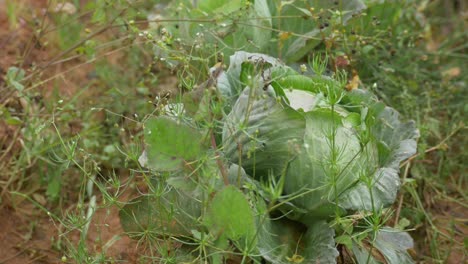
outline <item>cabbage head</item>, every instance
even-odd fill
[[[214,87],[205,90],[201,100],[193,100],[192,95],[198,95],[198,90],[188,94],[185,102],[168,106],[164,115],[148,120],[145,125],[145,150],[139,160],[142,166],[155,173],[153,193],[136,198],[120,211],[123,229],[137,238],[149,230],[155,235],[165,237],[177,237],[177,244],[184,238],[200,239],[202,232],[215,243],[218,251],[209,253],[212,263],[220,263],[221,257],[229,248],[231,243],[245,256],[260,257],[274,264],[301,263],[335,263],[339,254],[336,244],[345,245],[359,263],[379,263],[363,241],[372,244],[390,264],[414,263],[406,250],[414,246],[409,234],[393,228],[372,225],[369,229],[361,226],[351,214],[358,210],[362,218],[382,216],[382,209],[394,203],[400,184],[399,174],[401,162],[415,154],[418,132],[413,121],[402,122],[395,110],[384,105],[371,92],[361,89],[345,90],[346,78],[341,74],[330,76],[300,73],[276,59],[262,54],[237,52],[230,59],[229,69],[210,80]],[[337,219],[352,220],[351,229],[343,231]],[[341,237],[335,237],[335,230]]]
[[[344,89],[344,77],[340,75],[334,78],[327,76],[301,74],[276,59],[260,54],[238,52],[231,57],[229,68],[218,80],[218,89],[225,100],[228,114],[224,123],[222,137],[224,153],[230,162],[240,165],[252,179],[262,182],[274,180],[282,183],[284,196],[286,201],[281,209],[289,212],[288,217],[305,223],[318,218],[325,218],[337,213],[341,214],[347,210],[378,210],[393,203],[400,185],[399,172],[400,163],[415,153],[418,132],[413,121],[401,122],[398,113],[393,109],[384,105],[369,91],[358,89],[348,91]]]

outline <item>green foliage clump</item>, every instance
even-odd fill
[[[403,231],[384,226],[387,207],[395,201],[400,182],[398,175],[400,163],[416,152],[416,140],[419,134],[413,122],[401,123],[397,112],[377,100],[370,92],[358,89],[347,92],[343,87],[346,83],[343,75],[329,77],[320,75],[306,76],[296,72],[278,60],[262,54],[237,52],[230,59],[230,65],[226,72],[219,74],[213,87],[199,87],[206,89],[216,89],[215,93],[205,94],[211,99],[198,101],[198,108],[221,108],[224,115],[216,117],[213,112],[203,111],[205,119],[195,118],[198,113],[184,113],[182,102],[169,106],[165,115],[151,119],[146,124],[145,141],[146,149],[140,160],[142,166],[152,169],[158,186],[168,191],[149,194],[154,205],[142,211],[146,197],[138,198],[121,210],[121,217],[126,231],[134,231],[139,226],[151,226],[149,219],[164,219],[169,213],[174,225],[153,225],[150,231],[160,236],[180,237],[180,226],[185,230],[183,238],[189,246],[201,236],[206,237],[202,257],[216,262],[224,257],[223,252],[234,246],[244,260],[263,258],[275,263],[313,262],[334,263],[339,253],[335,247],[334,232],[340,232],[340,242],[353,252],[358,262],[376,261],[372,255],[372,250],[378,250],[389,263],[408,263],[413,261],[405,250],[412,247],[412,239]],[[349,221],[356,217],[356,211],[361,217],[354,219],[361,224],[349,226]],[[149,231],[140,230],[140,237]]]

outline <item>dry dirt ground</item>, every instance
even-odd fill
[[[60,239],[58,230],[60,229],[59,223],[54,221],[43,213],[36,210],[33,206],[25,204],[15,210],[4,208],[0,211],[0,220],[2,224],[0,231],[0,263],[11,264],[40,263],[62,263],[61,259],[63,255],[62,250],[57,248],[58,240]],[[108,210],[102,209],[97,211],[90,226],[87,239],[87,244],[96,247],[89,249],[95,252],[101,252],[102,249],[109,241],[110,247],[106,248],[106,255],[111,258],[129,263],[136,263],[138,254],[136,242],[125,236],[122,229],[121,230],[117,209]],[[70,238],[77,241],[79,238],[79,233],[74,233],[66,235]],[[73,259],[65,262],[74,263]]]
[[[60,224],[28,200],[17,203],[12,202],[13,198],[8,195],[2,195],[0,202],[0,264],[51,263],[62,263],[62,258],[65,252],[63,247],[65,238],[59,235],[65,230]],[[48,7],[48,0],[28,0],[16,1],[21,10],[16,27],[12,28],[8,20],[6,4],[6,0],[0,0],[0,88],[4,82],[3,77],[10,66],[22,67],[28,73],[31,66],[44,64],[60,52],[56,47],[43,45],[42,40],[37,40],[30,22],[34,20],[39,24]],[[101,252],[102,246],[106,245],[106,256],[132,263],[137,261],[137,243],[124,235],[120,225],[117,208],[109,209],[98,209],[91,224],[86,241],[88,245],[93,245],[92,252]],[[54,87],[60,87],[60,94],[71,96],[86,82],[86,75],[92,70],[92,66],[84,65],[60,77],[52,83],[46,83],[38,87],[41,97],[46,99]],[[8,159],[10,155],[15,155],[21,148],[18,126],[9,126],[0,119],[0,161],[2,170],[8,169]],[[71,61],[52,66],[43,72],[42,78],[47,78],[74,66],[78,65],[79,61]],[[0,104],[22,107],[12,95],[0,89]],[[79,232],[65,234],[73,242],[79,241]],[[0,179],[6,183],[8,174],[0,171]],[[2,185],[0,192],[4,194],[4,189]],[[70,258],[67,263],[75,263]],[[121,198],[128,199],[128,194]],[[4,152],[9,154],[3,156]],[[92,94],[87,95],[92,98]]]

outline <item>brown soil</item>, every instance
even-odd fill
[[[55,227],[45,219],[37,216],[28,216],[4,207],[0,212],[0,221],[2,224],[0,228],[0,263],[11,264],[36,263],[57,263],[59,259],[57,252],[51,249],[51,238],[57,233]]]
[[[435,199],[432,208],[428,208],[429,213],[432,217],[433,224],[437,228],[438,232],[431,230],[429,235],[426,235],[426,240],[424,241],[419,241],[419,245],[416,245],[421,248],[421,253],[426,256],[431,255],[429,241],[427,241],[428,238],[433,238],[438,242],[437,249],[442,255],[443,253],[446,260],[446,263],[455,264],[468,262],[468,255],[463,241],[468,237],[468,210],[466,206],[456,202],[452,202],[442,198]]]
[[[27,199],[15,203],[10,195],[2,196],[0,202],[0,264],[51,263],[62,263],[62,257],[67,254],[64,241],[68,238],[75,246],[79,238],[79,233],[60,234],[66,229]],[[0,0],[0,105],[24,114],[31,114],[32,109],[42,106],[36,105],[27,107],[15,93],[5,89],[3,77],[11,66],[19,67],[25,70],[27,74],[31,72],[33,67],[43,65],[61,51],[52,45],[47,45],[45,39],[38,39],[34,27],[41,22],[49,1],[45,0],[26,0],[14,1],[19,9],[18,23],[14,26],[9,23],[7,14],[6,1]],[[137,243],[124,235],[119,223],[118,209],[115,207],[110,209],[98,209],[93,217],[86,240],[86,244],[95,247],[87,249],[94,254],[105,251],[106,257],[130,263],[135,263],[137,258]],[[50,78],[52,82],[46,82],[36,88],[42,98],[47,98],[57,86],[59,94],[68,99],[89,81],[87,77],[93,67],[78,60],[72,60],[67,62],[50,66],[40,71],[42,80]],[[10,160],[21,148],[20,125],[7,125],[2,118],[0,124],[0,180],[6,182],[10,176],[6,171]],[[87,95],[90,99],[95,95],[91,93]],[[50,23],[46,16],[45,23]],[[68,259],[68,263],[76,262]]]
[[[0,221],[2,224],[0,227],[0,263],[5,264],[46,263],[60,263],[62,257],[67,254],[64,241],[68,240],[76,246],[80,236],[79,232],[66,233],[59,237],[59,230],[65,229],[58,222],[49,217],[44,212],[37,210],[31,203],[23,202],[22,207],[15,210],[6,207],[0,210]],[[107,258],[134,264],[137,260],[138,252],[137,242],[127,237],[124,233],[121,227],[117,208],[113,207],[109,209],[98,209],[95,213],[92,219],[86,240],[86,244],[91,255],[104,253]],[[75,261],[68,259],[67,263],[76,263]],[[62,248],[58,248],[61,244]]]

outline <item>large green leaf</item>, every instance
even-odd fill
[[[296,72],[291,72],[291,69],[287,67],[281,67],[272,72],[272,86],[286,90],[301,90],[306,91],[317,94],[322,93],[323,95],[327,95],[330,92],[338,93],[343,92],[343,88],[339,86],[338,82],[334,80],[327,76],[308,76],[302,75]]]
[[[253,236],[255,232],[254,216],[252,211],[246,198],[242,192],[234,186],[231,185],[226,187],[215,195],[209,207],[208,213],[205,219],[205,223],[213,234],[218,235],[223,232],[229,239],[236,240],[243,238],[249,241]]]
[[[408,233],[395,229],[389,227],[385,227],[378,231],[378,232],[373,243],[376,249],[382,254],[385,259],[385,263],[392,264],[409,264],[414,263],[411,257],[406,250],[413,248],[413,240]],[[352,250],[356,258],[357,263],[361,264],[370,263],[374,264],[379,263],[374,257],[370,256],[369,250],[359,246],[357,243],[353,243],[353,247]]]
[[[295,35],[281,41],[280,50],[274,53],[288,61],[296,61],[303,57],[315,47],[322,42],[324,36],[330,35],[332,31],[329,27],[323,27],[323,24],[343,23],[345,26],[352,16],[367,8],[361,0],[343,0],[339,1],[329,0],[310,0],[302,1],[298,0],[294,1],[281,1],[272,14],[281,18],[274,20],[273,27],[281,30],[285,32],[293,32]],[[331,16],[332,12],[327,10],[339,10],[341,15]],[[312,17],[320,17],[320,19],[315,19]]]
[[[372,185],[370,189],[367,185],[361,182],[354,187],[345,192],[340,198],[339,203],[341,207],[348,209],[362,210],[363,209],[371,211],[374,208],[379,209],[377,208],[385,207],[393,203],[395,200],[397,192],[400,186],[400,182],[397,170],[390,168],[379,168],[373,176]]]
[[[249,176],[248,176],[243,168],[238,165],[233,163],[233,164],[230,165],[228,171],[228,179],[230,183],[236,186],[241,186],[247,181]]]
[[[388,264],[407,264],[414,263],[407,250],[413,248],[413,240],[409,234],[389,227],[385,227],[378,231],[377,237],[374,243],[375,247],[383,254]]]
[[[311,260],[310,263],[336,263],[336,258],[339,254],[335,247],[334,234],[335,234],[334,229],[330,228],[329,224],[324,221],[319,221],[309,226],[304,238],[306,245],[304,252],[306,259]]]
[[[334,236],[334,231],[326,222],[322,221],[316,222],[308,227],[305,234],[302,233],[304,228],[300,228],[296,223],[286,220],[274,220],[266,219],[261,223],[258,244],[258,249],[260,254],[267,260],[274,264],[309,263],[336,263],[336,259],[338,252],[335,247]]]
[[[270,10],[268,5],[267,0],[254,0],[254,11],[252,16],[251,14],[253,26],[253,40],[259,51],[265,51],[270,43],[271,39],[272,31],[272,20]]]
[[[191,1],[175,1],[166,8],[176,16],[172,19],[188,20],[216,20],[216,23],[185,23],[161,22],[163,26],[171,32],[175,39],[179,39],[188,47],[201,43],[208,47],[205,54],[211,54],[210,47],[215,47],[219,51],[223,53],[226,58],[239,50],[267,53],[282,58],[289,62],[297,61],[312,51],[315,47],[333,34],[332,25],[342,24],[346,25],[352,16],[360,12],[366,7],[361,0],[343,0],[339,1],[329,0],[305,0],[277,1],[257,0],[253,1],[239,0],[228,1],[210,0]],[[169,50],[159,47],[154,48],[159,56],[165,56],[170,57]],[[177,63],[177,61],[168,59],[168,62]]]
[[[220,1],[218,0],[200,0],[198,4],[198,7],[204,12],[206,12],[212,14],[220,13],[227,14],[236,11],[245,6],[247,1],[245,0]]]
[[[391,168],[398,169],[401,162],[416,153],[416,140],[419,136],[419,132],[416,128],[415,121],[404,122],[400,120],[398,112],[390,107],[385,107],[381,113],[377,116],[378,122],[374,125],[372,133],[376,135],[376,139],[381,143],[381,149],[379,149],[379,157],[380,165]]]
[[[202,136],[196,129],[192,128],[178,120],[174,118],[166,117],[162,116],[157,118],[151,119],[145,123],[145,152],[140,160],[143,166],[159,171],[171,171],[183,168],[186,163],[196,161],[203,153],[204,148],[202,142]]]
[[[271,37],[274,31],[272,27],[272,17],[266,0],[257,0],[247,6],[249,7],[240,8],[231,13],[229,17],[225,16],[223,22],[224,27],[217,30],[217,37],[213,37],[210,41],[216,42],[220,44],[222,48],[222,51],[226,57],[236,53],[237,51],[242,50],[252,52],[263,52],[269,49],[271,45]],[[242,17],[241,22],[237,18],[231,19],[234,17]],[[221,13],[227,13],[223,10]]]
[[[401,20],[401,14],[405,6],[400,3],[401,2],[395,1],[380,0],[378,1],[365,1],[368,7],[365,11],[366,15],[349,21],[349,26],[353,28],[357,32],[363,32],[363,34],[372,34],[375,29],[375,17],[379,17],[379,28],[391,28],[393,32],[398,32],[397,30],[402,26],[400,22]]]
[[[259,83],[253,88],[247,87],[239,97],[231,112],[226,118],[223,130],[223,144],[226,157],[231,161],[242,166],[249,175],[262,177],[267,176],[271,173],[276,176],[280,174],[291,159],[292,160],[297,154],[297,150],[302,143],[305,125],[304,117],[292,108],[283,106],[276,98],[272,87],[270,86],[264,91],[263,84]]]
[[[191,230],[199,228],[200,224],[197,220],[201,213],[201,202],[194,198],[192,194],[183,192],[169,187],[169,189],[159,196],[153,195],[142,196],[132,200],[121,209],[119,214],[122,227],[129,236],[137,239],[148,234],[178,236],[190,236]]]
[[[336,198],[358,181],[361,174],[366,172],[369,167],[375,166],[376,162],[372,157],[376,155],[376,150],[370,145],[367,147],[362,147],[356,132],[353,128],[346,125],[345,120],[341,114],[326,108],[320,108],[306,113],[306,132],[304,138],[304,145],[301,149],[301,152],[295,160],[293,160],[288,168],[287,179],[285,182],[285,192],[290,194],[302,189],[308,193],[292,201],[296,205],[309,211],[318,210],[320,206],[325,206],[330,203],[334,203]]]
[[[286,67],[282,62],[275,58],[271,57],[267,55],[256,53],[251,53],[243,51],[239,51],[230,57],[230,63],[228,68],[225,73],[221,74],[217,80],[217,88],[220,94],[223,98],[228,104],[232,104],[229,108],[236,102],[239,96],[243,90],[248,84],[241,81],[241,73],[247,62],[256,65],[254,64],[262,63],[266,63],[274,67]]]
[[[316,28],[308,32],[301,34],[301,36],[293,39],[293,41],[286,46],[284,53],[284,58],[290,61],[296,61],[302,58],[305,54],[311,50],[321,42],[320,33],[323,32]],[[326,30],[327,33],[330,30]]]
[[[261,215],[267,219],[259,220],[259,235],[257,245],[258,250],[260,255],[268,261],[274,264],[292,263],[287,259],[292,259],[295,257],[302,257],[302,251],[297,253],[297,249],[302,249],[302,244],[299,248],[301,237],[301,230],[297,224],[286,219],[273,221],[267,217],[269,216]]]
[[[358,264],[382,264],[376,260],[372,255],[372,253],[369,257],[370,252],[362,247],[357,244],[359,243],[353,242],[352,247],[352,251],[354,255],[355,259]]]
[[[369,105],[369,109],[374,109],[374,111],[369,111],[369,115],[375,118],[375,122],[372,122],[370,128],[371,134],[378,147],[378,159],[379,167],[375,169],[371,188],[363,182],[358,183],[358,184],[345,192],[340,200],[340,206],[349,209],[364,209],[369,210],[387,206],[394,202],[400,186],[399,171],[399,167],[401,162],[416,153],[416,141],[419,136],[419,132],[413,121],[407,122],[401,122],[398,114],[394,109],[387,107],[381,107],[379,103],[371,96],[366,92],[357,90],[352,93],[349,97],[352,102],[360,101]],[[370,192],[372,192],[372,200]]]
[[[400,163],[415,153],[416,149],[416,140],[419,134],[413,121],[405,123],[401,122],[397,112],[379,102],[368,91],[356,90],[350,93],[346,93],[342,99],[343,107],[335,107],[340,112],[336,116],[342,115],[349,125],[341,126],[342,122],[338,120],[337,132],[335,136],[335,145],[340,153],[336,169],[340,171],[337,181],[336,189],[339,196],[339,206],[348,209],[364,209],[368,210],[387,206],[394,202],[400,183],[398,175]],[[307,119],[305,143],[316,142],[302,151],[307,155],[299,155],[291,164],[289,168],[291,180],[286,182],[286,193],[292,193],[300,188],[317,189],[309,194],[301,197],[294,202],[298,206],[310,210],[329,201],[333,202],[334,195],[330,183],[330,175],[337,174],[327,164],[330,160],[330,140],[324,132],[330,131],[331,116],[320,119]],[[300,78],[293,78],[287,77],[276,83],[285,88],[297,88],[301,90],[324,92],[323,88],[317,88],[317,81],[304,81],[305,75]],[[321,104],[318,96],[314,96],[311,109]],[[361,141],[367,134],[369,141],[364,148]],[[291,105],[297,104],[291,96],[290,101]],[[306,116],[313,115],[318,109],[312,111]],[[363,177],[369,178],[365,184]],[[350,114],[347,110],[354,111]],[[303,96],[300,100],[307,98]]]

